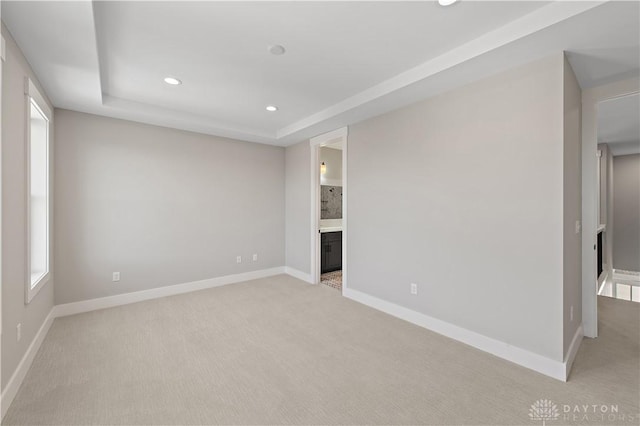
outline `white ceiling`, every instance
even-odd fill
[[[614,156],[640,153],[640,95],[635,94],[601,102],[598,106],[598,143],[608,143],[610,150]]]
[[[2,18],[25,54],[55,106],[68,109],[264,143],[285,146],[316,135],[385,112],[555,52],[566,50],[582,87],[588,87],[639,74],[640,8],[638,2],[530,2],[512,1],[484,2],[464,0],[446,9],[433,1],[405,2],[28,2],[2,1]],[[281,43],[287,50],[283,56],[270,55],[267,46]],[[161,81],[168,75],[182,79],[182,86],[170,86]],[[278,105],[280,111],[271,114],[264,109],[269,104]]]

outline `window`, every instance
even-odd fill
[[[27,185],[28,189],[27,202],[28,221],[27,226],[27,244],[28,264],[26,290],[26,303],[30,302],[37,292],[49,281],[50,275],[50,151],[49,137],[51,116],[50,108],[29,79],[27,98]]]

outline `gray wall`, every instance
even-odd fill
[[[417,104],[350,127],[348,145],[348,287],[556,360],[563,360],[563,55],[557,55],[483,80]],[[409,291],[411,282],[418,284],[419,294],[413,297]]]
[[[607,178],[609,170],[608,165],[608,159],[611,155],[608,145],[605,143],[601,143],[597,145],[597,149],[601,152],[599,172],[600,177],[599,184],[599,224],[607,224],[607,195],[608,185]]]
[[[600,176],[599,211],[600,216],[599,223],[606,225],[603,242],[603,266],[608,270],[612,269],[613,243],[613,158],[611,151],[607,143],[598,144],[597,148],[601,151],[600,166]]]
[[[321,185],[342,186],[342,151],[336,149],[324,147],[320,147],[319,152],[320,163],[325,162],[327,169],[326,174],[320,176],[321,181]]]
[[[613,157],[613,216],[614,220],[613,267],[617,269],[636,271],[640,271],[640,153],[631,155],[617,156]]]
[[[304,273],[310,273],[310,206],[311,201],[310,188],[310,150],[309,141],[305,141],[286,148],[286,266],[293,268]]]
[[[25,147],[26,141],[26,98],[24,94],[24,78],[29,77],[34,81],[43,95],[45,94],[36,79],[29,65],[3,23],[2,33],[6,41],[6,60],[3,67],[2,120],[2,318],[3,325],[2,342],[2,386],[3,390],[39,329],[43,324],[53,305],[54,284],[53,279],[45,285],[29,304],[25,305],[25,286],[28,279],[26,275],[26,196],[27,192]],[[18,343],[16,337],[16,325],[22,323],[22,339]],[[51,272],[53,278],[56,270],[52,267]]]
[[[563,249],[564,227],[563,204],[564,165],[563,54],[558,55],[494,76],[402,109],[350,126],[348,141],[348,287],[559,361],[563,360]],[[309,173],[308,141],[287,149],[287,167],[297,171],[287,175],[287,184],[299,188],[295,198],[305,206],[308,202],[308,181],[303,184],[294,180]],[[287,223],[287,235],[307,235],[309,219]],[[308,239],[286,249],[305,259],[309,256]],[[419,294],[413,297],[409,291],[411,282],[418,283]],[[293,214],[297,205],[288,203],[287,212]],[[290,161],[301,161],[297,167]]]
[[[86,114],[56,109],[56,137],[55,164],[59,172],[56,181],[56,268],[57,278],[55,294],[56,304],[72,302],[284,265],[284,181],[285,161],[283,148],[238,141]],[[121,282],[112,282],[113,271],[121,272]],[[236,264],[236,255],[242,255],[243,263]],[[260,255],[257,262],[250,260],[253,253]]]
[[[580,87],[568,60],[564,57],[564,83],[563,87],[564,99],[564,141],[563,164],[563,188],[564,192],[563,203],[564,228],[563,239],[563,287],[564,355],[566,356],[574,336],[582,321],[582,266],[581,233],[576,233],[575,225],[577,220],[581,222],[582,199],[581,194],[582,188],[581,171],[581,105],[582,99]]]

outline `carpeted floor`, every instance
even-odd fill
[[[337,270],[339,271],[334,271],[321,274],[321,284],[326,285],[337,290],[342,291],[342,270]]]
[[[569,383],[564,383],[526,369],[349,300],[327,286],[310,286],[290,276],[280,276],[56,319],[3,423],[8,425],[73,424],[441,424],[542,425],[528,417],[532,403],[545,398],[558,405],[559,419],[546,421],[548,425],[609,424],[638,424],[639,374],[640,304],[603,298],[599,302],[601,336],[596,340],[585,339],[577,356]],[[617,406],[616,418],[601,417],[600,409],[579,414],[578,420],[566,417],[564,405],[573,408],[575,404]]]

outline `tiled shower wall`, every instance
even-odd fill
[[[321,185],[321,219],[337,219],[342,218],[342,187],[338,186],[333,186]]]

